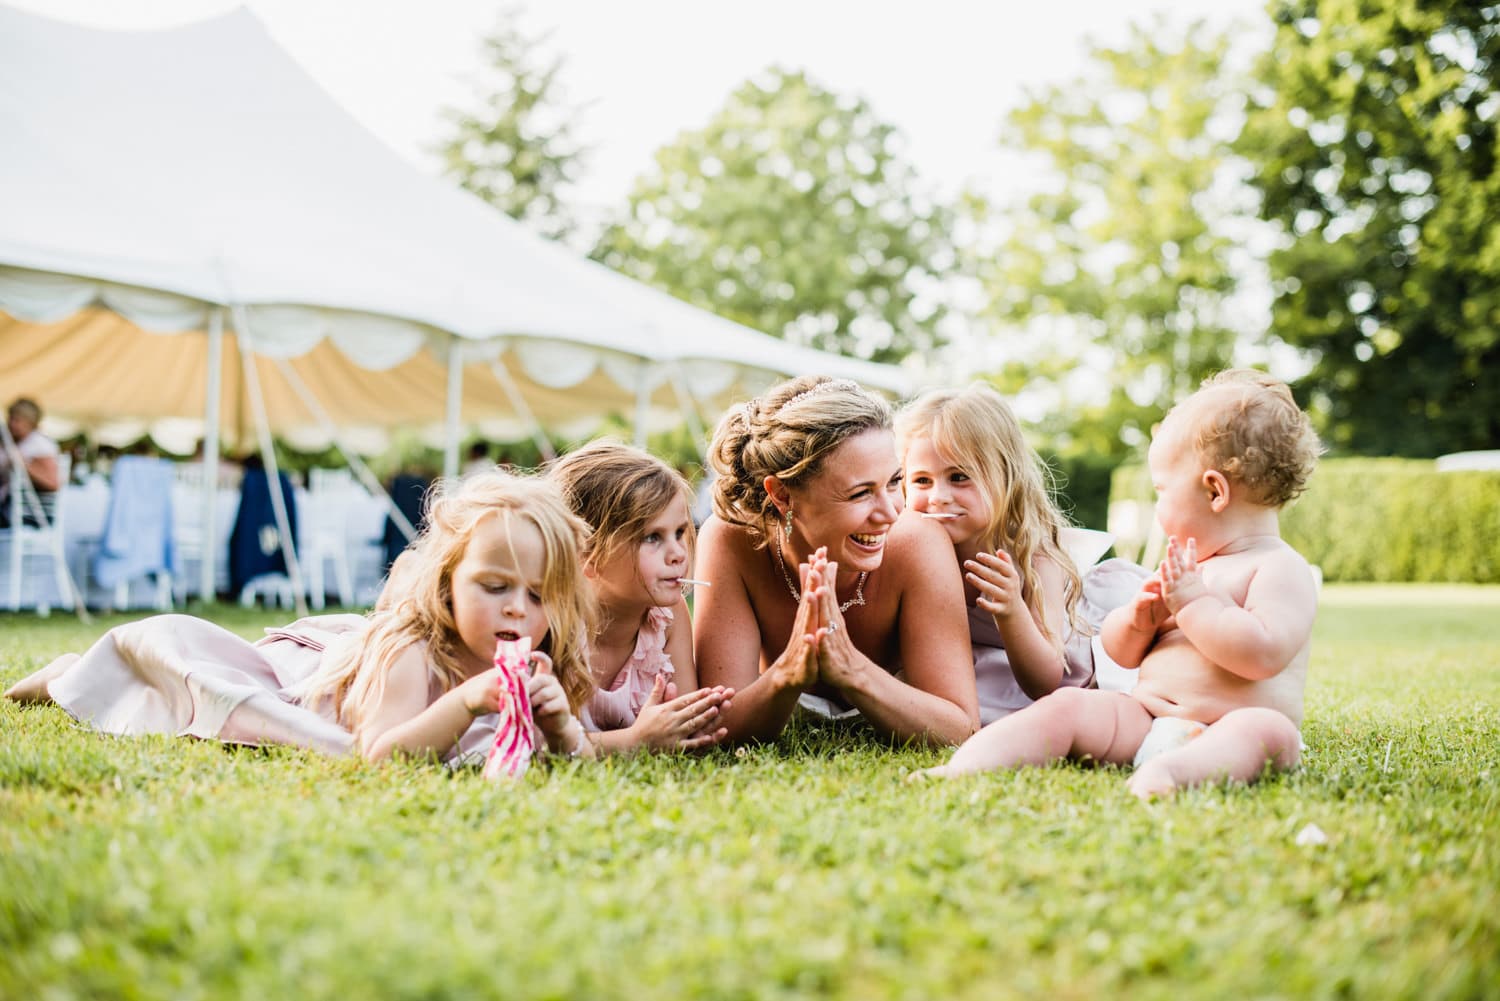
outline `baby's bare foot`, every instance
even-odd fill
[[[1168,767],[1159,764],[1159,760],[1149,762],[1136,770],[1127,783],[1127,790],[1144,802],[1150,802],[1156,799],[1169,798],[1179,789]]]
[[[920,783],[942,778],[947,778],[952,774],[947,765],[943,765],[911,772],[905,778],[906,783]]]
[[[4,692],[4,697],[24,703],[51,702],[47,689],[48,682],[60,675],[79,659],[79,654],[69,653],[57,658],[46,666],[23,679]]]

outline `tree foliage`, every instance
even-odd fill
[[[1274,329],[1281,338],[1312,351],[1316,364],[1302,387],[1325,417],[1325,434],[1334,445],[1358,453],[1420,455],[1500,445],[1500,181],[1496,168],[1496,125],[1500,110],[1500,5],[1472,0],[1304,0],[1275,3],[1276,42],[1260,73],[1266,86],[1250,116],[1243,143],[1259,161],[1257,182],[1264,193],[1264,211],[1286,234],[1286,245],[1272,256]]]
[[[560,57],[544,55],[545,38],[528,36],[519,28],[520,9],[514,7],[503,12],[491,33],[483,41],[485,63],[482,75],[474,81],[475,107],[469,109],[447,108],[444,113],[449,132],[438,148],[446,173],[466,189],[550,239],[560,239],[573,231],[575,223],[561,195],[580,167],[583,150],[573,137],[574,111],[564,103],[558,78],[566,62]]]
[[[1035,91],[1008,118],[1002,144],[1022,151],[1052,183],[1009,205],[971,199],[978,230],[997,234],[991,244],[977,247],[975,269],[987,299],[984,316],[1014,359],[995,380],[1009,389],[1052,387],[1055,412],[1068,412],[1067,424],[1048,429],[1061,453],[1085,450],[1119,455],[1141,438],[1162,410],[1235,359],[1236,340],[1254,336],[1236,310],[1237,273],[1245,268],[1242,227],[1253,220],[1254,202],[1242,180],[1248,169],[1230,148],[1240,124],[1243,96],[1239,81],[1226,68],[1229,40],[1198,25],[1174,32],[1161,25],[1135,29],[1123,48],[1094,47],[1089,71],[1075,79]],[[1074,377],[1085,364],[1109,385],[1106,398]]]
[[[952,265],[947,213],[918,194],[915,172],[902,157],[900,136],[862,101],[824,91],[800,73],[772,69],[741,86],[703,129],[685,133],[656,154],[655,170],[639,179],[630,195],[628,214],[602,234],[593,255],[612,267],[732,319],[798,343],[886,362],[935,345],[940,309],[923,296],[924,283]]]

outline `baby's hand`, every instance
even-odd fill
[[[1162,598],[1162,587],[1161,574],[1157,573],[1148,578],[1134,597],[1130,606],[1130,628],[1134,631],[1154,636],[1169,616]]]
[[[562,739],[573,718],[566,694],[553,672],[552,662],[546,654],[534,651],[531,656],[533,670],[527,681],[527,690],[535,722],[547,737],[550,745]]]
[[[1197,562],[1195,538],[1187,539],[1185,546],[1179,547],[1175,538],[1168,537],[1167,553],[1160,572],[1162,580],[1161,595],[1168,611],[1175,615],[1191,602],[1207,594],[1207,589]]]
[[[1007,620],[1017,613],[1027,611],[1022,596],[1022,579],[1009,554],[1002,549],[993,554],[981,552],[974,559],[965,561],[966,578],[979,589],[977,605],[988,612],[998,621]]]
[[[727,730],[714,725],[733,693],[732,689],[716,686],[677,696],[675,686],[658,673],[651,693],[630,730],[637,746],[658,749],[689,750],[711,745],[727,735]]]

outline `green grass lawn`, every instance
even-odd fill
[[[775,745],[696,758],[662,757],[540,767],[514,789],[417,763],[375,767],[290,750],[248,751],[182,739],[110,739],[80,731],[60,710],[0,705],[0,998],[600,998],[1386,997],[1500,997],[1500,588],[1344,586],[1325,588],[1310,684],[1304,767],[1258,787],[1192,791],[1173,802],[1143,806],[1124,792],[1122,771],[1069,766],[913,786],[900,779],[943,754],[885,749],[860,730],[796,728]],[[81,649],[107,625],[0,616],[0,682],[9,683],[67,649]],[[220,620],[250,637],[276,616],[226,610]],[[1321,846],[1295,843],[1309,823],[1328,835]]]

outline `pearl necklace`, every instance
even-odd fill
[[[785,531],[778,526],[779,539],[777,543],[773,548],[773,554],[776,564],[782,575],[794,600],[800,603],[801,593],[799,588],[788,571],[781,552],[782,546],[785,540]],[[857,579],[856,590],[854,597],[840,605],[840,612],[842,613],[857,605],[862,606],[866,604],[863,594],[863,588],[869,571],[861,571]]]

